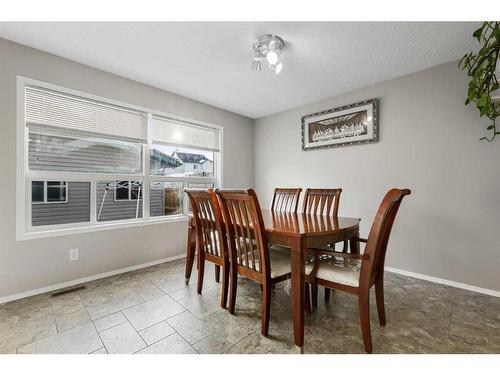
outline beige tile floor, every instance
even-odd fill
[[[251,353],[287,353],[294,352],[290,299],[283,287],[277,286],[273,293],[270,335],[265,339],[260,333],[261,290],[255,283],[242,279],[239,285],[236,313],[234,317],[219,307],[220,285],[214,282],[213,267],[208,267],[203,294],[197,296],[195,271],[189,286],[183,283],[184,261],[177,261],[88,283],[85,290],[53,298],[46,294],[0,305],[0,353]],[[500,353],[500,299],[394,274],[386,273],[386,295],[387,327],[378,327],[376,309],[372,308],[372,329],[374,353]],[[318,312],[306,316],[305,353],[364,353],[357,314],[357,304],[354,297],[336,291],[328,304],[324,304],[321,291]]]

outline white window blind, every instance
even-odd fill
[[[25,95],[26,125],[42,125],[103,134],[110,136],[147,141],[147,115],[141,112],[82,98],[32,86],[26,86]]]
[[[216,129],[199,126],[162,117],[153,117],[152,122],[152,136],[153,142],[157,143],[177,145],[196,148],[200,149],[204,149],[217,152],[220,151],[219,138],[219,131]]]

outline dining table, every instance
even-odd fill
[[[297,352],[303,353],[304,346],[305,296],[305,267],[307,255],[309,248],[318,248],[349,240],[351,253],[359,253],[358,241],[353,240],[359,236],[359,218],[329,216],[325,215],[273,211],[268,209],[262,209],[262,213],[267,239],[269,243],[288,248],[291,256],[291,299],[294,333],[294,340]],[[185,277],[187,283],[190,277],[195,257],[196,248],[195,221],[191,216],[188,227],[187,254]]]

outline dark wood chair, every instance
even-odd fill
[[[365,249],[363,254],[356,254],[336,253],[334,258],[329,257],[324,260],[320,259],[323,254],[331,255],[331,252],[326,252],[322,249],[313,249],[315,254],[315,261],[311,264],[306,265],[306,281],[310,284],[316,284],[358,295],[360,322],[365,349],[369,354],[372,350],[369,305],[370,287],[375,286],[376,301],[380,325],[384,326],[386,322],[383,285],[385,256],[390,235],[394,220],[402,200],[405,196],[411,194],[409,189],[392,189],[385,196],[377,212],[367,240],[357,237],[357,241],[365,243]]]
[[[269,329],[271,298],[271,290],[273,285],[291,277],[290,251],[271,250],[267,239],[261,209],[256,194],[252,189],[242,190],[218,190],[217,193],[220,198],[223,216],[226,227],[229,251],[229,258],[231,263],[229,301],[229,313],[234,314],[236,301],[238,274],[256,282],[261,285],[263,295],[262,308],[262,335],[267,336]]]
[[[337,217],[338,215],[338,211],[340,196],[342,192],[342,188],[328,189],[316,189],[306,188],[303,203],[303,208],[302,212],[308,214],[312,214],[327,215]]]
[[[185,189],[191,203],[192,211],[195,222],[197,254],[198,254],[198,270],[197,291],[200,295],[202,291],[204,275],[205,261],[213,262],[216,266],[216,274],[218,271],[218,267],[222,267],[222,278],[221,307],[226,309],[230,266],[226,233],[219,201],[217,196],[213,190]]]
[[[336,217],[338,216],[338,212],[340,197],[342,190],[341,188],[325,189],[316,189],[306,188],[304,196],[302,213],[309,214],[324,215]],[[311,290],[312,296],[313,310],[318,306],[316,305],[318,289],[317,284],[312,286]],[[325,301],[328,301],[330,297],[330,289],[325,287]],[[343,251],[344,253],[348,251],[348,241],[343,241]],[[335,251],[335,244],[330,244],[325,250]],[[308,304],[308,311],[310,311],[310,307]],[[305,290],[309,293],[309,288]]]
[[[275,187],[271,206],[271,210],[277,212],[284,212],[282,211],[291,212],[297,212],[298,205],[300,196],[302,189],[300,188],[276,188]]]

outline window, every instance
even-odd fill
[[[218,127],[177,119],[152,111],[99,98],[24,78],[19,78],[20,112],[25,114],[18,123],[19,164],[27,166],[23,174],[18,174],[18,238],[23,239],[133,225],[140,225],[157,219],[178,217],[190,212],[183,189],[187,187],[198,186],[220,186],[220,147],[221,131]]]
[[[114,191],[116,196],[114,197],[115,201],[130,201],[132,200],[137,201],[138,197],[140,200],[142,197],[142,185],[140,181],[114,181],[115,187]]]
[[[55,181],[32,181],[32,202],[37,204],[50,203],[67,203],[67,182]]]

